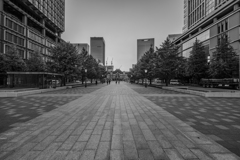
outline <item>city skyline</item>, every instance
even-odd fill
[[[65,22],[66,20],[65,31],[62,35],[62,38],[66,41],[72,43],[86,43],[90,44],[90,37],[104,37],[105,42],[107,42],[105,59],[109,61],[113,59],[113,64],[116,68],[120,68],[124,71],[128,71],[132,66],[132,64],[137,63],[137,39],[143,39],[151,37],[155,39],[155,47],[159,47],[169,34],[177,34],[182,33],[183,21],[184,21],[183,12],[184,0],[177,1],[173,0],[152,0],[148,1],[140,0],[132,0],[112,1],[108,0],[90,1],[86,0],[78,1],[66,1]],[[83,18],[76,21],[76,15]]]

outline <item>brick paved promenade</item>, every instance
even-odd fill
[[[212,140],[205,136],[163,109],[130,88],[124,83],[118,84],[112,83],[112,84],[85,95],[71,102],[53,110],[3,133],[0,136],[0,159],[15,160],[45,160],[49,159],[58,160],[64,159],[69,160],[94,160],[118,160],[122,159],[127,160],[150,160],[169,159],[174,160],[181,159],[196,160],[194,159],[209,160],[213,159],[226,160],[236,160],[240,158],[236,156]]]

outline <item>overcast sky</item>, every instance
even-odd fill
[[[106,60],[108,57],[108,64],[113,60],[114,70],[121,66],[121,70],[128,71],[137,61],[137,39],[150,38],[155,38],[155,46],[159,46],[166,38],[168,34],[175,34],[182,33],[183,21],[183,0],[65,0],[66,5],[65,12],[65,31],[62,36],[65,41],[73,43],[88,43],[90,46],[90,37],[104,37],[106,48]]]

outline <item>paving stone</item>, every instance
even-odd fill
[[[124,157],[127,159],[138,159],[138,155],[134,141],[127,140],[129,141],[123,141],[124,149]]]
[[[102,137],[101,136],[101,141],[111,141],[111,137],[112,139],[111,135],[112,131],[110,130],[103,130]]]
[[[170,160],[184,160],[178,152],[174,149],[164,149],[164,150],[166,154]]]
[[[70,136],[62,145],[59,149],[60,150],[66,150],[66,151],[70,150],[77,140],[78,138],[78,136]]]
[[[121,150],[110,150],[110,160],[124,160],[123,151]]]
[[[215,125],[216,127],[224,130],[227,130],[230,129],[222,125]]]
[[[148,144],[151,151],[152,152],[155,159],[162,159],[166,158],[166,156],[163,150],[163,149],[160,144],[156,141],[147,141]]]
[[[66,155],[67,157],[68,151],[57,151],[49,158],[52,160],[65,160]]]
[[[236,157],[231,154],[219,154],[215,153],[217,154],[212,154],[212,156],[218,160],[237,160],[240,159]]]
[[[94,129],[97,123],[98,122],[89,122],[89,123],[86,128],[86,129],[90,130]]]
[[[95,160],[108,160],[110,157],[110,152],[109,154],[110,150],[110,142],[100,142],[99,145],[95,158]]]
[[[43,141],[36,145],[36,146],[32,149],[36,151],[37,150],[41,151],[45,149],[47,149],[45,148],[49,146],[49,143],[50,145],[52,141],[53,142],[56,138],[56,136],[50,136],[46,138],[43,140]]]
[[[41,151],[29,151],[26,155],[19,159],[20,160],[32,160],[36,158],[40,152]]]
[[[75,151],[70,151],[65,158],[65,160],[79,160],[82,153],[83,152]]]
[[[134,140],[133,137],[132,131],[130,129],[128,130],[123,130],[123,141],[128,140]]]
[[[104,126],[102,125],[100,126],[96,126],[94,129],[92,134],[102,134],[102,131]]]
[[[155,136],[153,134],[150,130],[142,130],[144,136],[147,141],[150,140],[154,140],[152,141],[156,140]]]
[[[102,135],[92,135],[88,141],[87,146],[86,144],[86,149],[97,149],[101,136]]]
[[[80,159],[81,160],[94,160],[96,150],[84,150],[84,151]]]
[[[134,135],[134,139],[135,141],[136,147],[138,150],[141,149],[148,149],[149,148],[148,144],[143,135]]]
[[[122,136],[120,135],[112,135],[112,140],[111,149],[114,150],[122,150],[123,148]]]
[[[62,144],[63,143],[51,143],[44,151],[39,154],[37,158],[34,159],[36,160],[45,160],[51,157],[54,153]]]
[[[109,130],[113,128],[113,123],[111,122],[106,122],[104,128],[104,130]]]
[[[150,150],[148,149],[144,149],[146,150],[138,150],[139,156],[139,160],[154,160],[153,156]]]
[[[92,130],[84,130],[78,140],[79,141],[88,141],[89,137],[90,137],[92,132],[94,131]]]
[[[205,154],[205,153],[198,149],[189,149],[201,160],[212,160],[212,158],[211,158]]]

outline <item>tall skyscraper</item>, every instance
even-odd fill
[[[83,48],[88,52],[89,55],[89,44],[85,43],[73,43],[73,45],[77,48],[79,55],[81,53]]]
[[[209,16],[217,9],[229,0],[184,0],[184,20],[183,33],[184,33],[189,29],[190,29],[196,25],[203,19]]]
[[[0,0],[0,53],[6,53],[11,45],[15,45],[19,53],[24,60],[30,57],[34,51],[41,52],[45,60],[52,58],[49,52],[49,47],[54,45],[62,41],[61,37],[61,33],[65,31],[65,0]]]
[[[149,38],[151,39],[138,39],[137,42],[137,61],[139,61],[144,54],[152,47],[154,48],[154,38]]]
[[[90,40],[90,45],[91,51],[90,49],[91,54],[93,57],[94,58],[100,61],[100,64],[101,62],[104,66],[105,64],[105,42],[103,37],[91,37]]]

